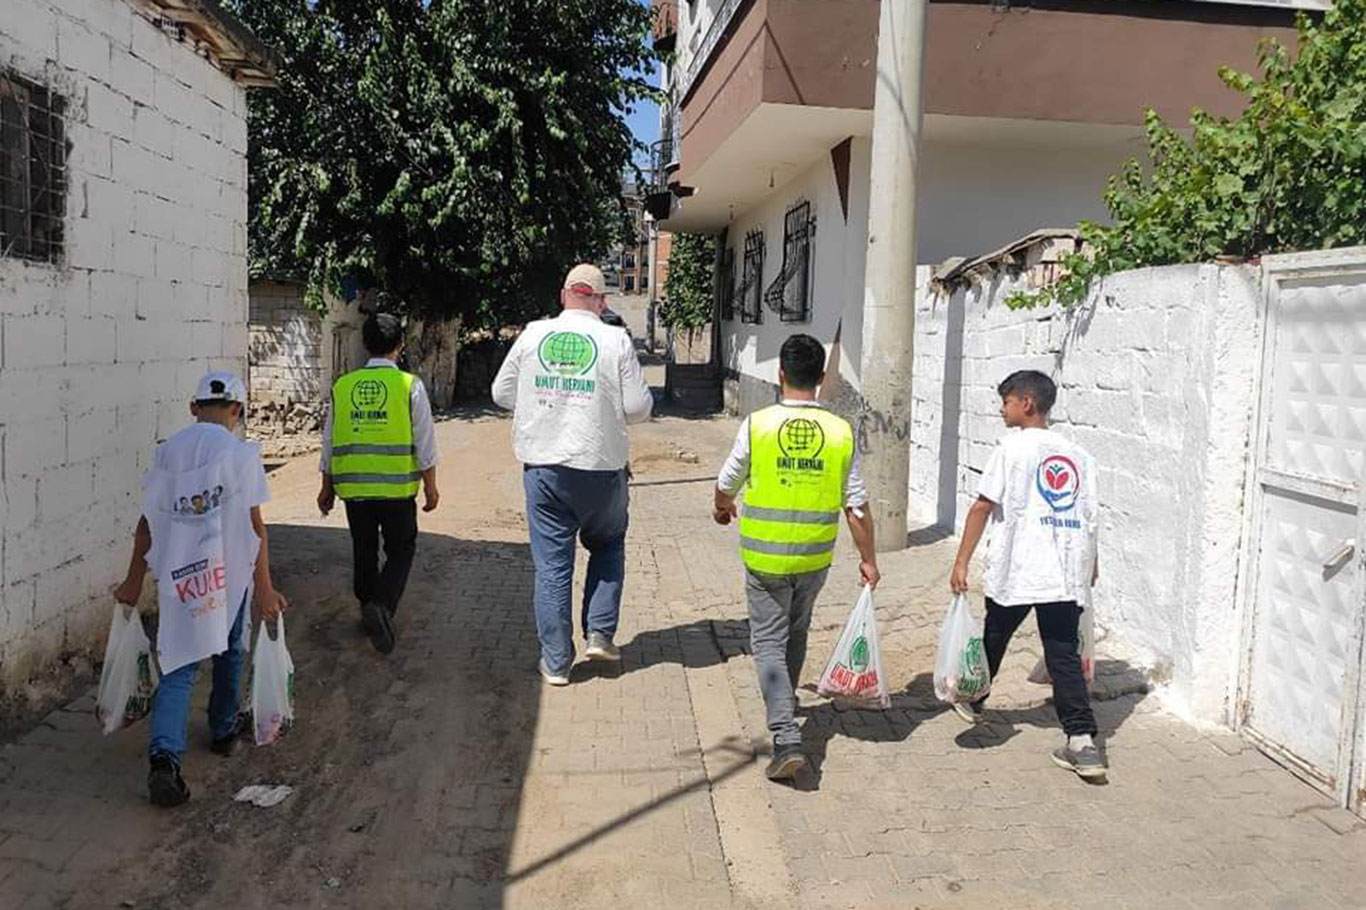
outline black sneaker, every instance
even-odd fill
[[[362,608],[363,623],[375,649],[380,653],[387,654],[393,651],[395,644],[395,632],[391,615],[388,609],[378,602],[371,601],[364,604]]]
[[[1108,774],[1108,769],[1098,750],[1094,745],[1086,746],[1079,750],[1073,750],[1068,745],[1064,745],[1053,752],[1051,757],[1058,766],[1072,771],[1085,780],[1099,782],[1106,781]]]
[[[235,718],[232,729],[226,736],[213,739],[210,745],[211,751],[223,757],[231,757],[235,752],[241,739],[250,728],[247,716],[243,713],[239,713]]]
[[[153,805],[164,807],[174,807],[184,804],[190,797],[190,792],[181,775],[179,763],[169,754],[159,753],[150,757],[150,767],[148,779],[149,798]]]
[[[773,756],[765,771],[766,776],[769,780],[776,781],[791,780],[795,778],[801,769],[807,765],[807,761],[799,745],[779,745],[775,744]]]

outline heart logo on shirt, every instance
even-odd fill
[[[1041,462],[1038,469],[1036,483],[1037,490],[1044,500],[1054,512],[1065,512],[1075,507],[1080,485],[1079,480],[1080,474],[1075,463],[1068,456],[1054,454],[1046,457]]]

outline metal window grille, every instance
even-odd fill
[[[48,89],[0,69],[0,255],[48,263],[58,263],[63,253],[65,203],[67,186],[65,126],[64,122],[65,100]]]
[[[741,321],[750,324],[761,324],[763,319],[763,288],[762,284],[765,243],[764,233],[760,230],[755,230],[746,235],[744,246],[744,253],[741,285],[739,291]]]
[[[727,247],[722,255],[721,271],[720,304],[722,321],[733,321],[735,317],[736,285],[735,262],[735,247]]]
[[[777,312],[784,323],[804,323],[809,321],[811,316],[812,272],[813,259],[811,249],[816,224],[809,202],[801,201],[789,208],[785,216],[782,270],[765,294],[765,301],[769,308]]]

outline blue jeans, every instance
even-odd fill
[[[574,660],[572,593],[576,535],[590,553],[581,619],[583,633],[599,632],[612,637],[617,631],[625,568],[625,540],[628,524],[628,486],[625,471],[585,471],[560,466],[528,467],[523,471],[531,549],[535,570],[535,613],[543,660],[551,673],[567,673]]]
[[[194,662],[162,676],[154,696],[149,724],[149,756],[164,752],[179,761],[186,751],[187,728],[191,698],[200,663]],[[208,709],[208,716],[211,733],[215,739],[226,737],[232,732],[240,708],[240,680],[246,654],[242,639],[243,622],[248,612],[245,596],[230,631],[227,651],[213,657],[213,684]]]

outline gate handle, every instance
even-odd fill
[[[1350,558],[1355,549],[1355,539],[1347,539],[1323,564],[1323,568],[1325,572],[1331,572],[1338,568]]]

